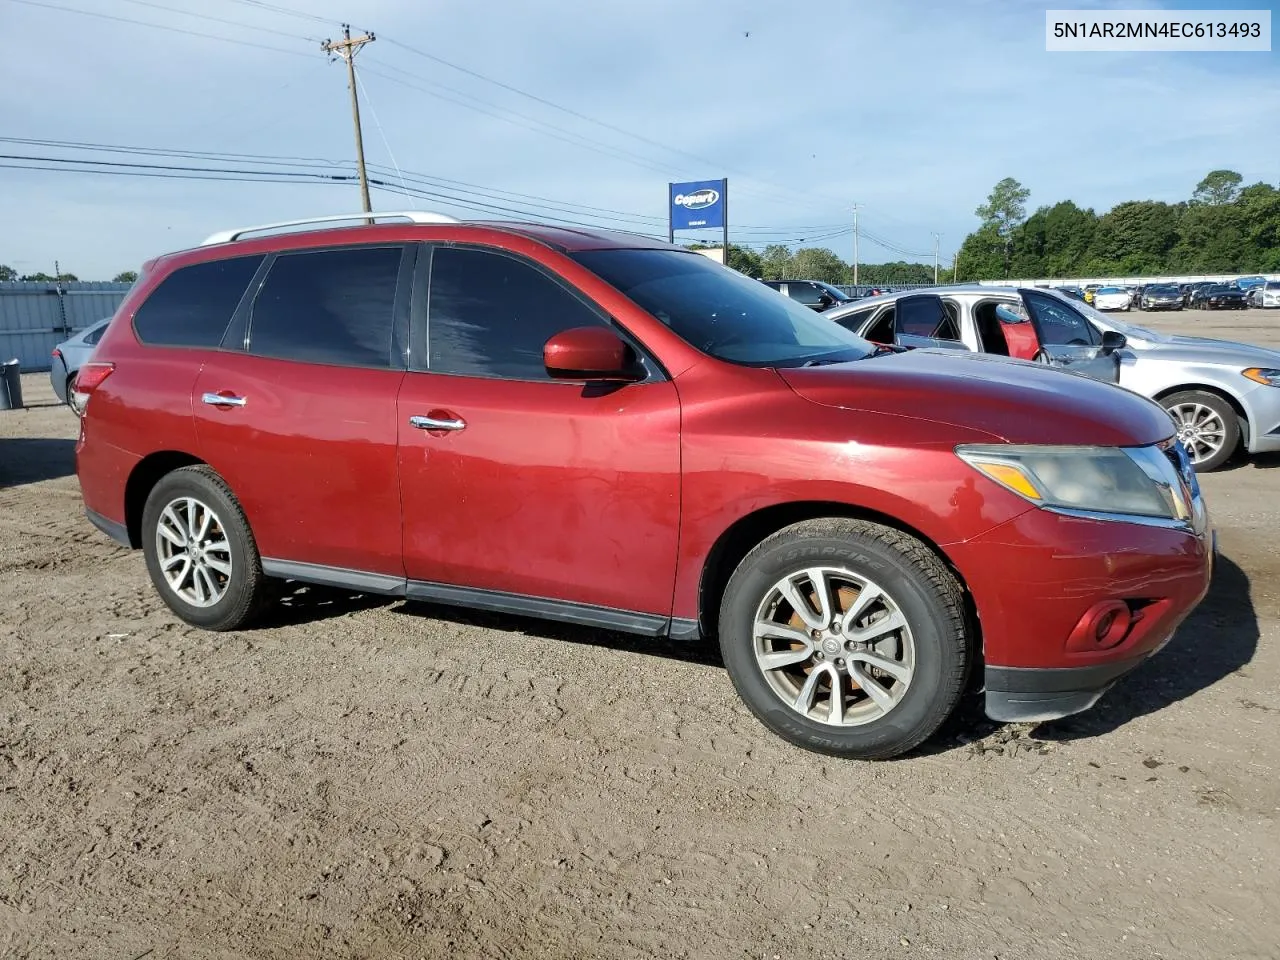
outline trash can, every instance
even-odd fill
[[[20,361],[15,358],[0,365],[0,410],[20,409],[24,408],[20,375]]]

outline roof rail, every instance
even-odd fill
[[[321,223],[361,220],[365,221],[391,219],[401,219],[420,224],[444,224],[461,222],[455,218],[444,214],[423,211],[397,211],[393,212],[379,212],[324,216],[277,222],[216,232],[202,241],[201,246],[231,242],[240,239],[247,234],[275,231],[281,228]]]

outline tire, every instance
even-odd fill
[[[225,481],[208,466],[200,465],[176,469],[159,480],[147,498],[142,517],[142,543],[148,571],[159,595],[178,617],[189,624],[210,631],[233,631],[252,621],[269,595],[256,544],[244,513]],[[190,546],[181,546],[161,532],[161,522],[171,534],[177,528],[189,542],[191,528],[204,526],[203,544],[195,554],[194,566]],[[185,555],[187,559],[185,571],[179,560],[174,575],[183,577],[177,587],[171,584],[161,566]],[[206,512],[211,517],[207,523],[202,520]],[[199,603],[201,592],[206,602]]]
[[[1240,444],[1241,432],[1236,412],[1226,400],[1216,394],[1205,391],[1190,390],[1176,393],[1161,399],[1161,404],[1172,416],[1197,472],[1204,473],[1219,469],[1235,455]],[[1203,414],[1199,410],[1211,411],[1220,423],[1220,447],[1214,452],[1206,449],[1205,445],[1215,441],[1218,432],[1210,433],[1202,430],[1198,435],[1185,430],[1185,424],[1199,422],[1203,416],[1207,426],[1212,424],[1212,418]]]
[[[75,373],[68,375],[66,383],[66,402],[69,408],[79,417],[83,416],[83,408],[76,404],[74,386],[76,377]]]
[[[719,631],[722,655],[733,684],[748,708],[767,728],[795,745],[820,753],[867,760],[892,758],[907,752],[934,734],[955,710],[968,678],[973,653],[959,584],[933,552],[917,540],[894,529],[863,521],[832,518],[800,522],[771,535],[749,552],[731,576],[720,608]],[[828,612],[836,624],[870,585],[880,589],[856,616],[851,632],[831,631],[812,641],[812,630],[794,628],[807,622],[779,589],[780,583],[789,582],[797,599],[809,605],[804,617],[817,620],[815,580],[809,579],[808,570],[823,570]],[[895,614],[906,622],[881,637],[873,632]],[[777,668],[765,668],[761,656],[788,660]],[[771,639],[757,639],[758,623],[765,623]],[[852,636],[875,637],[857,649]],[[838,718],[833,693],[837,684],[841,692]],[[875,684],[881,692],[873,698],[864,683]],[[890,665],[894,673],[882,672],[873,663]]]

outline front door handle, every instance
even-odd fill
[[[207,392],[202,395],[203,403],[216,406],[235,406],[242,407],[246,405],[247,399],[246,397],[228,394]]]
[[[443,431],[459,431],[465,428],[466,422],[460,418],[451,418],[427,416],[410,416],[409,421],[412,426],[419,429],[430,431],[436,430]]]

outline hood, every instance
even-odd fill
[[[1174,432],[1170,418],[1157,404],[1123,388],[1033,363],[975,354],[921,349],[828,366],[778,369],[778,374],[798,395],[815,403],[864,413],[911,417],[971,431],[981,431],[1007,442],[1067,445],[1144,445],[1164,440]]]
[[[1158,339],[1152,338],[1148,343],[1150,352],[1144,355],[1157,359],[1183,362],[1220,364],[1242,368],[1253,366],[1280,368],[1280,352],[1250,344],[1217,339],[1170,335],[1162,335]]]

